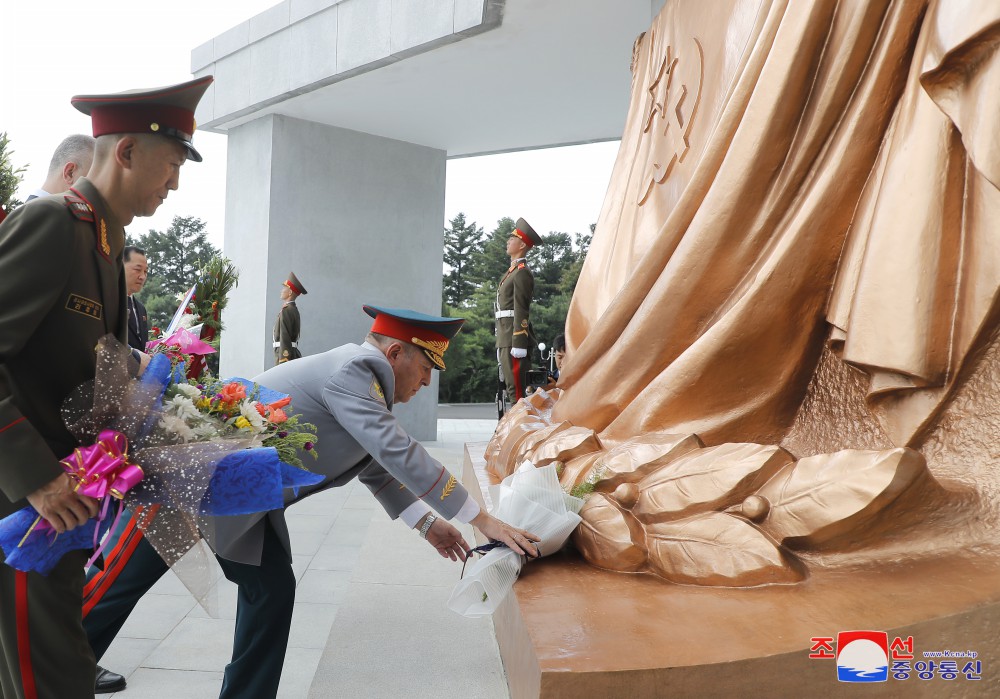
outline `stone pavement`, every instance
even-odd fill
[[[509,695],[490,619],[467,619],[447,610],[446,603],[462,565],[442,558],[412,531],[388,518],[365,487],[356,482],[315,495],[289,509],[288,520],[292,538],[293,565],[298,581],[294,617],[278,696],[287,699],[330,697],[378,698],[421,697],[503,699]],[[140,603],[100,664],[128,677],[128,689],[110,696],[120,699],[170,698],[210,699],[218,696],[224,668],[231,655],[237,587],[219,575],[218,594],[221,618],[210,618],[171,571]],[[461,479],[464,443],[489,441],[497,421],[482,405],[463,411],[452,405],[448,415],[472,415],[472,419],[441,418],[438,422],[438,440],[423,445]],[[467,541],[473,542],[471,526],[461,525]]]

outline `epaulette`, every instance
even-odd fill
[[[95,216],[93,211],[88,203],[75,195],[67,194],[64,198],[66,206],[72,215],[79,220],[91,223],[95,223]]]
[[[526,268],[526,263],[522,262],[523,263],[519,263],[517,268],[519,269]]]

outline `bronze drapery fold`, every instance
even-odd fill
[[[696,433],[708,444],[735,441],[778,443],[794,417],[826,336],[824,314],[846,234],[902,92],[926,5],[916,2],[733,2],[730,23],[721,28],[722,36],[707,36],[709,21],[690,28],[669,2],[639,45],[627,128],[597,230],[566,322],[570,353],[560,384],[566,390],[552,417],[595,429],[610,444],[647,432]],[[668,88],[662,90],[663,64],[674,71]],[[704,57],[700,71],[685,65]]]

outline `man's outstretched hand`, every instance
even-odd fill
[[[442,518],[437,518],[431,525],[426,534],[427,541],[436,548],[441,556],[455,561],[460,560],[465,561],[468,545],[460,531],[455,527]]]
[[[474,526],[485,536],[492,541],[499,541],[505,544],[512,550],[520,554],[526,555],[530,558],[535,558],[539,556],[538,548],[532,543],[540,541],[539,537],[531,533],[508,524],[490,515],[483,509],[470,523]]]

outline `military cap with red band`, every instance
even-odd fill
[[[451,318],[429,315],[410,310],[363,305],[364,311],[374,319],[371,332],[407,342],[420,348],[439,370],[445,370],[443,355],[447,349],[450,341],[459,331],[465,320],[461,318]]]
[[[180,141],[187,148],[189,160],[201,162],[202,158],[192,144],[193,134],[196,128],[194,114],[198,103],[213,80],[212,75],[200,78],[176,85],[159,88],[136,90],[100,95],[79,95],[72,98],[71,102],[76,109],[91,116],[94,137],[111,134],[148,133],[160,135]]]
[[[282,284],[285,286],[297,295],[304,295],[308,293],[302,284],[293,272],[289,272],[288,279]]]
[[[515,229],[512,234],[521,239],[529,248],[535,245],[541,244],[543,242],[541,238],[527,222],[523,218],[519,218],[516,223]]]

